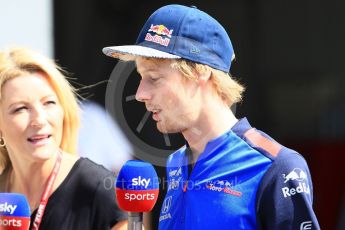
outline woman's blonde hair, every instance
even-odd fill
[[[77,143],[79,124],[79,108],[75,90],[66,79],[61,68],[53,61],[46,57],[32,50],[25,48],[13,48],[6,51],[0,52],[0,104],[2,99],[2,86],[10,79],[20,76],[35,73],[41,73],[48,78],[47,79],[52,86],[58,98],[64,112],[63,126],[62,139],[59,147],[64,151],[73,154],[77,154]],[[9,162],[8,153],[6,147],[0,147],[0,173],[6,167]]]

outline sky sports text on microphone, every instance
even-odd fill
[[[30,223],[30,209],[27,201],[25,196],[21,194],[9,193],[0,193],[0,230],[12,230],[16,229],[21,230],[28,230]]]
[[[130,212],[146,212],[151,211],[155,204],[157,200],[159,191],[159,181],[157,175],[153,166],[149,163],[137,160],[129,160],[121,169],[118,176],[115,186],[116,190],[116,197],[120,208],[125,211]]]

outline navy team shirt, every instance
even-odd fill
[[[191,154],[189,147],[184,146],[169,157],[167,163],[168,190],[160,212],[159,229],[255,229],[299,229],[303,230],[320,229],[318,222],[312,207],[313,197],[312,181],[308,167],[303,157],[296,152],[281,145],[262,132],[251,127],[246,118],[242,118],[230,131],[217,138],[208,142],[203,153],[199,157],[193,169],[188,165]]]

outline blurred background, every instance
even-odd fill
[[[0,0],[0,49],[13,45],[24,45],[38,50],[52,58],[72,74],[73,84],[77,87],[98,84],[83,91],[84,96],[104,107],[107,81],[116,63],[115,59],[108,58],[100,52],[104,46],[133,44],[141,28],[150,14],[159,7],[171,3],[194,5],[207,12],[221,23],[229,33],[236,53],[236,59],[230,72],[247,87],[243,103],[237,105],[236,117],[246,116],[253,126],[266,132],[282,144],[298,151],[306,158],[312,174],[314,186],[314,206],[322,229],[345,229],[345,113],[345,64],[344,60],[345,46],[345,2],[333,0],[328,1],[314,0],[299,1],[295,0],[267,0],[263,1],[253,0],[174,1],[86,0],[14,0],[10,1]],[[159,203],[153,212],[152,225],[153,229],[157,228]],[[165,175],[164,167],[156,167],[162,179]],[[160,195],[164,196],[164,187]]]

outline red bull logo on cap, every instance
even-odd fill
[[[170,30],[166,27],[163,25],[155,25],[151,24],[151,26],[149,30],[147,31],[149,32],[153,32],[159,35],[167,36],[167,37],[171,38],[173,30],[172,29]]]
[[[168,46],[170,42],[170,38],[172,37],[173,29],[170,30],[165,26],[161,24],[162,25],[155,25],[151,24],[150,29],[149,28],[147,35],[146,33],[145,40],[148,41],[153,42],[161,45]],[[155,35],[152,35],[151,32],[155,33]]]

